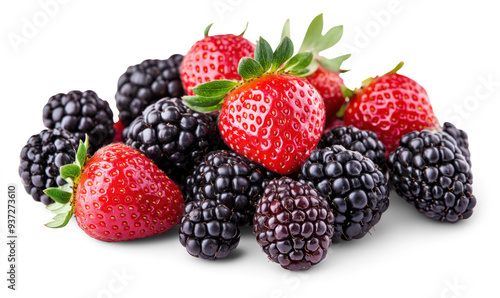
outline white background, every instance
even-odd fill
[[[230,0],[177,1],[62,1],[46,13],[39,1],[2,1],[0,5],[1,166],[0,203],[0,231],[5,235],[7,183],[16,183],[18,187],[18,291],[6,291],[7,247],[3,239],[0,251],[0,295],[11,297],[151,297],[233,296],[238,297],[316,297],[321,294],[337,297],[364,296],[407,297],[499,297],[498,282],[500,267],[498,225],[500,207],[498,189],[498,161],[493,148],[498,145],[498,118],[500,87],[499,5],[494,1],[406,1],[402,0],[352,1],[252,1]],[[307,272],[292,273],[269,261],[261,251],[250,229],[244,229],[239,247],[225,260],[211,262],[191,257],[179,243],[176,228],[159,237],[124,243],[104,243],[86,236],[73,219],[66,228],[53,230],[42,225],[51,219],[51,214],[25,193],[17,173],[19,151],[29,137],[43,129],[41,115],[43,106],[51,95],[76,89],[96,91],[101,98],[108,100],[116,113],[114,98],[117,80],[127,67],[148,58],[166,58],[175,53],[185,53],[195,41],[202,38],[206,24],[214,23],[211,34],[240,33],[249,21],[246,37],[254,42],[262,34],[275,48],[285,19],[291,18],[292,38],[298,47],[309,23],[318,13],[324,13],[326,27],[344,24],[344,36],[336,50],[324,52],[324,56],[331,57],[350,52],[352,56],[343,66],[351,72],[342,75],[348,87],[355,88],[365,78],[390,71],[401,59],[406,63],[400,73],[411,77],[426,88],[440,122],[452,121],[470,134],[475,194],[479,202],[471,219],[455,224],[443,224],[426,219],[395,194],[391,193],[391,206],[373,232],[362,239],[333,246],[324,261]],[[35,25],[35,30],[26,31],[27,22]],[[22,39],[20,44],[12,43],[14,37]]]

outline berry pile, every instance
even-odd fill
[[[343,83],[341,65],[350,55],[328,59],[319,54],[339,42],[343,32],[342,25],[331,28],[323,35],[323,15],[318,15],[311,23],[300,47],[295,54],[288,20],[284,25],[280,42],[275,49],[261,36],[255,45],[240,34],[209,35],[210,25],[206,29],[204,38],[194,43],[185,55],[175,54],[166,59],[147,59],[128,68],[118,81],[115,100],[119,114],[115,123],[110,105],[93,91],[61,93],[52,96],[43,109],[43,123],[47,128],[29,139],[21,150],[19,174],[27,193],[55,214],[53,221],[45,225],[51,228],[65,227],[74,214],[78,226],[90,237],[107,242],[128,241],[161,234],[178,225],[179,241],[191,256],[212,260],[224,258],[238,247],[243,226],[252,226],[255,239],[270,260],[289,270],[306,270],[325,260],[330,245],[367,237],[389,207],[389,183],[400,196],[426,217],[440,222],[455,223],[471,217],[477,201],[472,191],[471,155],[467,133],[448,122],[440,125],[425,89],[413,80],[398,73],[402,63],[386,74],[365,80],[359,88],[350,91]]]

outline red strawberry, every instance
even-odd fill
[[[205,37],[201,40],[195,43],[184,57],[181,66],[181,79],[187,95],[194,95],[191,88],[203,83],[215,80],[227,79],[228,80],[240,80],[241,78],[238,74],[237,69],[238,63],[242,57],[253,57],[255,45],[243,37],[243,33],[237,36],[232,34],[207,36],[211,25],[205,30]]]
[[[339,76],[340,72],[332,71],[325,68],[320,65],[315,72],[305,78],[313,85],[323,98],[325,106],[326,118],[326,122],[330,122],[337,117],[335,117],[337,113],[345,102],[345,98],[342,92],[342,86],[344,86],[343,79]]]
[[[396,73],[403,65],[401,62],[396,68],[387,74],[366,80],[361,88],[354,93],[346,109],[344,116],[345,125],[352,125],[362,129],[374,131],[387,148],[387,155],[392,151],[397,148],[400,138],[407,133],[417,130],[432,129],[438,127],[439,123],[434,113],[428,96],[423,87],[413,80],[405,76]]]
[[[66,179],[71,177],[70,183],[60,188],[49,188],[44,191],[57,202],[46,207],[57,214],[53,222],[46,225],[50,227],[61,227],[65,226],[74,212],[78,225],[90,236],[100,240],[113,242],[118,241],[126,241],[161,234],[180,222],[183,210],[184,201],[180,190],[161,170],[140,152],[123,144],[116,143],[104,147],[99,150],[89,159],[85,161],[86,146],[81,144],[77,154],[77,163],[61,167],[61,175]]]
[[[314,87],[306,80],[297,76],[305,73],[312,59],[312,53],[300,53],[291,58],[293,54],[293,45],[288,37],[285,37],[274,53],[268,43],[262,37],[256,45],[255,59],[245,58],[240,61],[238,70],[244,81],[240,82],[224,80],[207,83],[192,89],[199,96],[188,96],[184,99],[193,109],[201,111],[211,111],[222,107],[219,119],[219,126],[223,139],[231,149],[277,173],[284,174],[295,172],[308,157],[319,141],[324,127],[325,116],[323,100]]]
[[[115,133],[116,131],[115,136],[113,142],[119,142],[119,143],[123,142],[122,135],[124,128],[124,126],[120,119],[118,121],[114,123]]]
[[[326,112],[326,123],[330,123],[334,121],[337,113],[346,101],[345,97],[342,92],[344,85],[343,80],[339,74],[346,71],[340,69],[342,63],[351,56],[350,54],[344,55],[331,59],[327,59],[319,55],[320,52],[333,47],[341,38],[343,34],[343,26],[337,26],[329,29],[325,35],[322,34],[323,28],[323,15],[321,14],[312,20],[308,28],[301,46],[299,52],[311,51],[313,54],[313,62],[309,68],[311,72],[305,77],[317,90],[323,98]],[[290,25],[288,19],[283,28],[282,37],[286,36],[290,37]]]

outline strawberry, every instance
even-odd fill
[[[90,159],[86,159],[88,139],[85,144],[81,142],[77,154],[77,162],[61,167],[61,176],[69,182],[61,188],[46,188],[45,193],[57,202],[46,207],[57,214],[52,222],[45,225],[49,227],[56,228],[66,226],[74,212],[79,227],[86,233],[93,238],[109,242],[134,240],[140,238],[161,234],[180,222],[184,205],[184,201],[180,190],[161,170],[140,152],[123,144],[117,143],[106,146],[97,151]]]
[[[325,116],[323,100],[315,88],[306,80],[298,76],[308,72],[306,68],[311,62],[313,55],[309,52],[293,55],[293,45],[289,37],[284,37],[274,53],[268,43],[262,38],[258,41],[255,51],[255,59],[243,57],[238,66],[238,72],[244,81],[219,80],[200,85],[192,89],[197,96],[185,96],[185,101],[195,110],[209,112],[220,108],[219,127],[223,140],[231,149],[270,170],[282,174],[294,173],[308,157],[317,144],[323,131]]]
[[[343,26],[337,26],[329,29],[325,35],[322,34],[323,28],[323,15],[320,14],[313,19],[308,28],[301,46],[299,52],[313,51],[313,60],[309,68],[310,72],[306,75],[306,79],[313,85],[323,98],[325,107],[326,117],[326,124],[331,123],[335,121],[336,115],[346,100],[342,90],[345,86],[340,74],[347,71],[340,69],[342,63],[351,56],[350,54],[344,55],[331,59],[327,59],[319,55],[319,53],[334,46],[341,38],[343,34]],[[290,37],[290,24],[288,19],[283,27],[282,38],[286,36]]]
[[[119,142],[119,143],[123,142],[122,135],[124,128],[124,126],[120,119],[118,121],[114,123],[115,133],[116,131],[115,136],[113,142]]]
[[[402,61],[396,68],[386,74],[365,80],[359,90],[355,90],[348,105],[345,110],[344,119],[346,125],[352,125],[362,129],[374,131],[387,148],[386,155],[397,148],[400,138],[411,131],[437,128],[440,125],[433,111],[429,97],[424,88],[413,80],[396,72],[403,66]]]
[[[191,88],[205,82],[222,79],[233,80],[240,80],[241,78],[238,74],[237,69],[238,63],[242,57],[253,57],[255,45],[243,37],[244,32],[238,36],[231,34],[209,36],[209,31],[212,25],[209,25],[205,30],[205,37],[195,43],[184,57],[181,65],[180,72],[182,83],[187,95],[194,95]]]

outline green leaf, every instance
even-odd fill
[[[332,71],[339,72],[340,72],[340,70],[341,64],[351,56],[351,54],[347,54],[331,59],[319,59],[319,63],[325,68]]]
[[[51,211],[55,211],[67,205],[65,204],[63,204],[55,202],[51,204],[46,207],[46,209],[50,210]]]
[[[323,14],[320,14],[314,18],[311,22],[308,28],[304,37],[304,39],[301,46],[299,50],[299,52],[303,52],[312,50],[315,48],[316,42],[317,42],[321,39],[322,35],[323,25]]]
[[[69,221],[71,218],[73,213],[71,209],[69,212],[57,214],[53,219],[53,221],[46,224],[44,225],[51,228],[60,228],[66,226]]]
[[[284,37],[276,49],[273,55],[273,62],[272,66],[271,71],[272,72],[276,71],[283,63],[292,57],[294,51],[293,46],[293,44],[289,37]]]
[[[46,194],[56,202],[63,204],[67,203],[70,199],[72,195],[73,194],[62,190],[60,188],[56,188],[54,187],[52,188],[48,188],[44,190],[45,195]]]
[[[307,69],[301,69],[299,70],[292,70],[288,71],[288,74],[297,76],[304,77],[310,74],[311,72]]]
[[[226,80],[213,80],[215,81],[210,81],[192,88],[191,90],[196,94],[201,96],[208,97],[224,96],[226,94],[234,87],[240,83],[238,81]]]
[[[291,38],[290,27],[290,21],[288,18],[283,27],[281,36],[280,40],[281,40],[285,37]]]
[[[273,51],[271,47],[267,41],[261,37],[260,36],[259,40],[256,45],[255,50],[255,59],[262,67],[264,71],[268,71],[271,66],[273,61]]]
[[[213,24],[214,23],[210,24],[209,24],[204,31],[204,37],[207,37],[209,34],[209,32]]]
[[[255,60],[251,58],[245,57],[243,57],[240,61],[238,65],[238,73],[244,80],[248,80],[255,77],[259,76],[264,73],[264,70],[260,63]]]
[[[76,155],[76,161],[80,168],[83,168],[87,154],[89,144],[88,135],[86,135],[85,142],[80,141],[78,149]]]
[[[65,180],[67,183],[59,187],[62,190],[66,192],[74,193],[73,192],[73,188],[74,184],[72,180],[68,178],[69,179],[65,179]]]
[[[225,96],[215,96],[211,97],[197,96],[184,96],[183,98],[186,103],[190,106],[203,107],[208,107],[216,105],[222,100],[223,100]]]
[[[344,116],[347,105],[346,102],[344,102],[339,109],[336,115],[337,118],[342,118]]]
[[[76,178],[80,175],[81,167],[75,164],[68,164],[61,167],[60,172],[60,174],[63,179],[72,178]]]
[[[221,102],[215,105],[207,107],[197,106],[193,106],[188,103],[188,105],[191,109],[201,113],[206,113],[215,111],[220,110],[222,106],[224,101],[221,101]]]
[[[345,98],[352,98],[355,94],[356,93],[352,90],[343,85],[341,85],[341,89],[342,93]]]
[[[324,36],[319,35],[321,36],[316,42],[313,49],[314,53],[318,53],[324,50],[328,49],[332,47],[339,42],[343,34],[343,27],[342,25],[331,28]]]
[[[304,53],[299,53],[294,56],[286,62],[285,66],[281,69],[284,70],[294,70],[296,71],[304,69],[311,63],[313,56],[312,52],[302,52]]]

